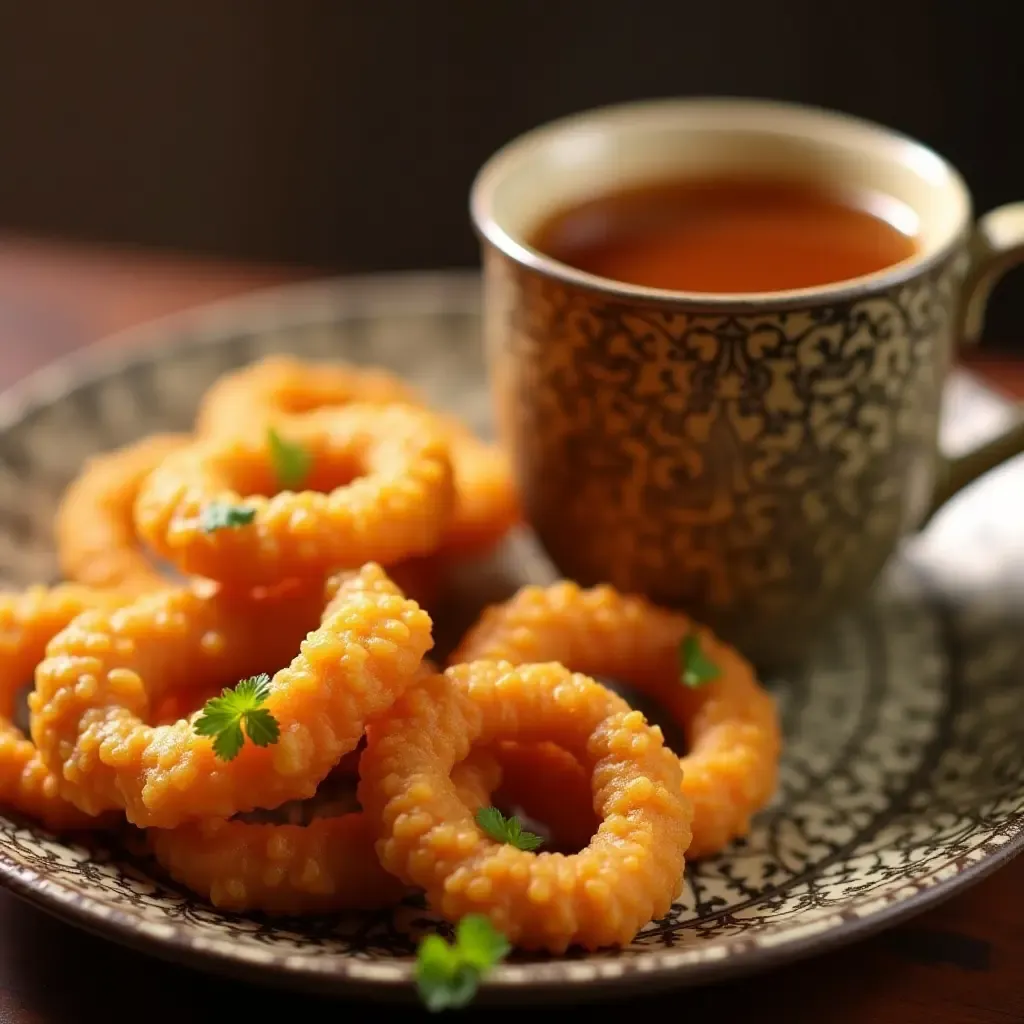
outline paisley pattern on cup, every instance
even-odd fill
[[[956,254],[901,286],[841,304],[810,304],[783,311],[747,312],[740,301],[729,315],[711,315],[610,297],[550,278],[489,249],[485,252],[488,349],[500,434],[513,451],[528,516],[547,552],[562,572],[586,585],[603,581],[694,612],[758,659],[783,660],[826,620],[864,595],[901,537],[918,526],[930,504],[937,465],[937,430],[942,392],[954,351],[966,257]]]

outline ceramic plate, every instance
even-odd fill
[[[871,603],[834,626],[804,674],[768,681],[780,704],[787,739],[779,793],[746,840],[688,871],[684,894],[665,918],[649,924],[627,950],[563,958],[517,957],[490,975],[479,999],[586,999],[598,993],[685,985],[793,959],[860,936],[955,892],[1007,860],[1024,842],[1024,750],[1018,730],[1024,716],[1024,528],[1024,467],[1016,463],[994,474],[958,499],[895,559]],[[458,412],[485,434],[489,426],[475,279],[446,275],[398,277],[293,288],[167,320],[140,333],[146,349],[109,345],[41,372],[0,400],[0,573],[13,585],[56,577],[50,525],[60,493],[87,456],[151,432],[188,428],[199,394],[219,373],[273,351],[380,364],[411,376],[437,403]],[[298,987],[385,997],[411,996],[411,951],[431,917],[415,902],[391,912],[300,921],[222,914],[170,883],[153,865],[116,844],[69,845],[20,820],[0,817],[0,875],[12,889],[48,910],[97,933],[180,961]],[[526,579],[547,580],[552,572],[527,535],[512,538],[497,558],[461,572],[454,597],[440,613],[449,638],[487,601],[505,596]],[[1007,404],[964,376],[952,388],[944,442],[956,449],[994,431],[1013,413]]]

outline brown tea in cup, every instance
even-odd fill
[[[876,194],[842,196],[810,182],[765,178],[672,178],[618,191],[561,210],[543,223],[530,242],[537,250],[561,262],[594,275],[630,284],[680,291],[723,294],[771,292],[812,287],[856,278],[890,267],[916,254],[914,211],[890,196]]]

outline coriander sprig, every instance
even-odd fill
[[[311,471],[313,459],[312,454],[300,444],[288,441],[281,436],[275,428],[271,427],[267,429],[267,444],[274,472],[280,486],[288,490],[295,490],[303,484]]]
[[[507,939],[492,926],[488,918],[482,915],[472,914],[461,919],[456,926],[454,943],[450,944],[440,935],[432,934],[425,937],[418,948],[416,967],[416,982],[422,1001],[431,1012],[464,1007],[473,999],[482,976],[508,955],[511,947]]]
[[[681,642],[679,648],[680,681],[689,688],[698,688],[718,678],[721,673],[720,667],[707,657],[701,646],[699,634],[692,630]]]
[[[498,842],[510,845],[525,851],[535,850],[543,844],[543,837],[534,833],[522,830],[521,821],[515,816],[505,817],[497,807],[484,807],[477,811],[475,819],[480,828],[491,838]]]
[[[250,525],[255,518],[256,512],[255,508],[245,505],[233,505],[221,502],[213,502],[203,508],[200,517],[200,527],[204,533],[213,533],[221,529],[232,529]]]
[[[220,695],[207,701],[200,716],[193,724],[196,735],[213,737],[213,749],[215,756],[224,761],[232,761],[241,751],[246,734],[254,746],[265,747],[277,742],[280,734],[279,724],[271,712],[262,706],[270,693],[270,677],[264,673],[241,681],[233,688],[224,688]]]

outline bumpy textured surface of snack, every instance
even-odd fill
[[[216,907],[237,912],[257,910],[277,914],[301,914],[357,909],[374,909],[394,904],[403,896],[403,885],[383,870],[374,851],[372,823],[358,811],[338,817],[318,818],[306,825],[280,824],[252,824],[237,820],[205,820],[170,829],[150,829],[146,832],[154,856],[172,878],[210,901]]]
[[[441,415],[441,419],[450,448],[456,493],[456,499],[450,523],[442,536],[440,548],[443,553],[454,556],[481,554],[494,547],[521,519],[522,514],[508,456],[500,449],[480,439],[456,417]]]
[[[195,428],[198,435],[237,434],[241,425],[250,424],[261,431],[268,425],[287,417],[317,410],[327,406],[341,406],[353,403],[376,405],[397,404],[423,405],[422,398],[413,387],[395,375],[383,370],[338,362],[309,362],[284,354],[270,356],[222,376],[205,393],[197,414]]]
[[[208,899],[214,906],[238,912],[255,910],[275,914],[301,914],[387,907],[399,901],[406,890],[398,880],[383,869],[375,851],[376,830],[374,822],[359,811],[338,816],[315,817],[307,824],[253,824],[240,820],[205,820],[170,829],[148,829],[150,847],[161,866],[176,880]],[[501,776],[495,759],[485,755],[457,764],[450,775],[462,801],[474,809],[486,806]]]
[[[67,579],[102,588],[118,588],[141,593],[167,584],[140,547],[134,520],[134,504],[142,484],[148,476],[168,455],[183,448],[190,440],[186,435],[160,434],[150,436],[129,446],[91,458],[65,493],[56,517],[55,530],[61,568]]]
[[[31,682],[36,666],[42,660],[48,642],[78,615],[89,609],[115,606],[127,598],[116,594],[72,584],[51,587],[36,586],[19,593],[0,593],[0,804],[36,818],[49,828],[56,830],[99,827],[111,822],[84,813],[61,797],[58,778],[48,769],[31,740],[14,724],[15,702],[22,687]]]
[[[514,664],[557,660],[573,670],[620,680],[659,701],[684,727],[689,749],[682,758],[683,790],[694,804],[693,842],[688,854],[691,859],[716,853],[734,838],[747,834],[751,816],[771,799],[776,787],[781,745],[779,721],[774,701],[758,683],[750,664],[732,648],[682,614],[659,608],[640,598],[622,595],[607,585],[585,590],[568,581],[545,587],[526,587],[507,603],[487,610],[452,655],[453,662],[481,659],[506,660]],[[694,633],[705,656],[718,669],[716,677],[696,687],[686,686],[681,679],[680,644]]]
[[[575,943],[591,949],[629,942],[644,924],[667,911],[681,886],[685,852],[690,840],[691,807],[681,792],[679,759],[664,747],[661,732],[602,685],[555,664],[514,666],[507,663],[477,662],[425,677],[367,730],[367,746],[360,765],[359,801],[379,825],[378,853],[384,866],[405,882],[423,887],[433,908],[453,922],[472,912],[482,914],[516,946],[560,952]],[[573,855],[529,851],[494,842],[483,832],[451,783],[450,770],[476,747],[488,747],[505,740],[555,743],[573,754],[590,772],[594,806],[602,822],[585,850]]]
[[[425,406],[425,398],[401,379],[386,372],[343,364],[304,361],[288,356],[271,356],[222,378],[205,394],[195,426],[199,435],[238,434],[240,424],[249,423],[257,432],[279,422],[285,430],[287,417],[329,406],[341,406],[356,402],[379,405],[392,403]],[[456,491],[455,507],[441,540],[441,551],[453,554],[474,554],[492,548],[522,516],[508,458],[502,450],[481,440],[454,416],[439,416],[450,448]]]
[[[387,709],[410,683],[432,641],[430,616],[404,597],[378,566],[369,564],[342,584],[316,629],[301,639],[317,621],[323,591],[264,600],[184,588],[148,595],[112,612],[86,612],[55,637],[36,673],[36,688],[30,699],[32,734],[47,766],[60,777],[62,794],[88,813],[123,807],[130,821],[143,826],[172,827],[199,817],[226,818],[240,812],[309,797],[343,755],[358,746],[366,719]],[[195,715],[168,725],[148,725],[149,709],[170,689],[208,686],[212,680],[240,680],[291,661],[272,678],[265,707],[279,724],[280,736],[270,747],[247,743],[232,761],[218,760],[209,739],[194,732]]]
[[[447,443],[432,413],[407,406],[352,405],[297,416],[288,422],[286,442],[299,447],[312,463],[300,490],[284,490],[275,475],[272,449],[265,434],[250,432],[201,440],[166,458],[143,487],[134,510],[140,535],[161,555],[186,572],[241,586],[255,586],[375,561],[386,564],[434,551],[451,515],[453,492]],[[228,525],[211,522],[211,511],[244,509],[247,516]]]

